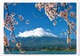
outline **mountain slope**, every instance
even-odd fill
[[[25,46],[30,47],[66,47],[67,46],[66,39],[65,38],[61,38],[49,37],[43,36],[45,37],[37,38],[39,37],[33,38],[34,37],[22,38],[17,38],[19,41],[20,43],[21,41],[22,47],[27,47]],[[77,40],[73,39],[71,41],[71,46],[76,47],[76,41]],[[14,42],[14,43],[10,41],[10,45],[11,43],[10,47],[15,47],[15,46],[17,42]]]

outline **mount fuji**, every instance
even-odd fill
[[[19,32],[18,37],[41,37],[46,36],[53,37],[57,37],[59,36],[52,34],[54,33],[51,33],[49,29],[46,30],[42,28],[37,28],[29,31]]]
[[[66,47],[67,45],[66,38],[61,38],[52,33],[51,33],[49,29],[46,30],[42,28],[38,28],[28,31],[20,32],[17,36],[18,41],[20,42],[22,47],[27,47],[25,46],[30,47]],[[71,44],[74,48],[76,45],[76,39],[71,39]],[[16,45],[17,41],[13,42],[15,43],[11,42],[11,40],[9,41],[10,43],[10,47],[16,47]]]

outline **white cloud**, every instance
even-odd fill
[[[19,32],[20,33],[16,36],[21,37],[34,37],[32,36],[37,37],[48,36],[57,37],[57,36],[50,32],[48,32],[42,28],[37,28],[29,31]]]

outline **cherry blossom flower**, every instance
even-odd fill
[[[56,3],[48,3],[49,8],[53,8],[54,7]]]
[[[11,13],[11,16],[14,17],[15,15],[15,13]]]
[[[77,15],[73,12],[71,12],[70,15],[71,16],[75,18],[76,16]]]
[[[13,33],[10,33],[10,36],[13,36]]]
[[[11,16],[7,16],[5,20],[5,23],[10,24],[12,24],[13,20],[14,21],[12,17]]]
[[[24,23],[29,24],[29,20],[28,20]]]
[[[45,13],[48,17],[50,20],[51,21],[53,21],[55,18],[56,12],[52,10],[50,11],[45,11]]]
[[[46,11],[50,11],[52,9],[47,5],[46,4],[44,8]]]
[[[67,31],[70,36],[71,32],[70,27]]]
[[[10,33],[10,36],[14,38],[16,37],[12,34],[14,33]]]
[[[67,44],[70,44],[71,40],[71,39],[68,35],[67,40]]]
[[[13,39],[10,41],[15,42],[15,40]]]
[[[61,6],[65,7],[66,5],[66,3],[61,3]]]
[[[18,17],[22,22],[23,18],[21,15],[18,15]]]
[[[21,47],[21,43],[17,43],[16,45],[19,49]]]
[[[18,22],[16,21],[15,20],[14,25],[18,25]]]
[[[67,20],[69,19],[67,18],[68,16],[68,12],[66,11],[61,11],[60,14],[60,16]]]
[[[5,34],[4,36],[4,46],[9,46],[8,40]]]
[[[71,28],[74,28],[76,26],[74,22],[70,22],[71,26]]]
[[[73,9],[72,8],[72,6],[68,6],[67,10]]]
[[[54,19],[53,25],[55,26],[57,23],[56,19],[55,21]]]
[[[14,26],[11,24],[9,30],[12,31],[14,30]]]
[[[35,6],[40,12],[43,7],[44,3],[40,3],[42,2],[35,4]]]

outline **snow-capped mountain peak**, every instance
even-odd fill
[[[21,37],[39,37],[46,36],[57,37],[57,36],[50,32],[48,32],[42,28],[37,28],[29,31],[19,32],[18,36]]]

